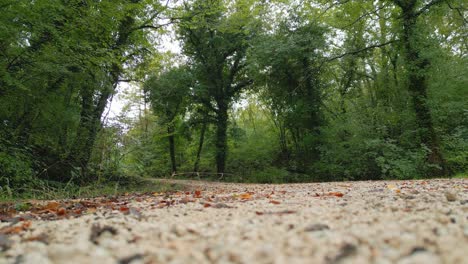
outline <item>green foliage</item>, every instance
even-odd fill
[[[14,148],[8,147],[4,145],[0,145],[2,151],[0,151],[0,187],[2,191],[6,191],[11,192],[14,188],[15,190],[23,188],[32,184],[35,180],[35,171],[33,170],[33,166],[32,157],[25,150],[21,149]]]
[[[3,197],[39,192],[76,194],[89,182],[115,189],[111,183],[125,176],[164,177],[176,172],[190,176],[197,172],[217,178],[221,172],[227,180],[273,183],[305,181],[407,179],[440,176],[444,173],[463,174],[468,170],[468,117],[466,21],[462,2],[428,1],[414,0],[410,6],[404,1],[338,1],[310,0],[303,2],[285,0],[264,2],[252,0],[196,0],[177,4],[146,0],[58,1],[36,1],[16,0],[0,4],[0,192]],[[104,115],[122,80],[138,80],[131,87],[124,113],[110,120]],[[159,53],[160,35],[169,32],[181,43],[182,54]],[[174,23],[167,29],[157,23]]]

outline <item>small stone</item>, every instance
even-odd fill
[[[27,263],[46,264],[50,264],[51,262],[46,256],[38,252],[31,252],[24,255],[22,255],[22,258],[19,263]]]
[[[113,228],[115,227],[108,226],[104,226],[102,227],[98,224],[94,224],[91,229],[91,232],[89,240],[95,244],[99,244],[98,238],[103,235],[103,234],[108,233],[113,236],[117,234],[117,229]]]
[[[332,263],[339,263],[344,259],[354,255],[357,253],[357,248],[355,245],[347,243],[345,243],[340,249],[340,250],[336,256],[335,256],[331,262]]]
[[[447,191],[446,193],[445,191],[445,196],[447,200],[448,201],[450,202],[458,200],[457,199],[457,195],[455,193]]]
[[[7,237],[9,236],[4,235],[0,235],[0,251],[5,251],[9,249],[12,245],[12,241]]]
[[[399,264],[403,264],[422,263],[435,264],[442,263],[439,257],[436,255],[428,251],[418,251],[416,252],[405,257],[404,257],[397,262]]]
[[[139,260],[143,259],[144,256],[141,254],[138,253],[121,259],[117,262],[120,264],[130,264],[138,261]]]
[[[304,229],[304,231],[309,232],[313,232],[326,230],[330,229],[328,225],[324,224],[313,224],[309,226]]]
[[[217,209],[222,208],[233,208],[233,207],[228,205],[224,203],[217,203],[212,206],[214,208],[219,208]]]

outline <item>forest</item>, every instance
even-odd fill
[[[0,197],[28,195],[31,191],[110,182],[131,177],[152,178],[201,178],[237,182],[276,183],[363,180],[393,180],[450,177],[468,173],[468,2],[460,0],[137,0],[0,0],[0,168]],[[112,117],[109,112],[116,100],[122,104],[122,111]]]

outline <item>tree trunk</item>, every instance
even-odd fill
[[[96,104],[93,99],[95,89],[86,90],[82,95],[81,100],[82,108],[80,116],[80,121],[75,143],[68,157],[69,162],[73,165],[81,167],[83,176],[85,176],[89,161],[97,135],[102,125],[101,122],[101,118],[109,99],[115,90],[119,82],[119,78],[122,72],[121,66],[119,63],[113,62],[109,74],[110,78],[109,83],[102,84],[105,85],[97,88],[102,91]],[[128,43],[128,42],[135,20],[133,16],[129,15],[120,22],[119,31],[118,30],[119,35],[115,42],[115,46],[112,51],[118,57],[124,57],[124,49]],[[135,0],[134,3],[139,2],[139,0]],[[86,87],[85,90],[90,88]]]
[[[110,96],[110,92],[104,92],[96,106],[93,103],[92,94],[93,90],[83,92],[81,96],[81,111],[79,124],[76,138],[68,159],[72,166],[76,166],[81,168],[82,176],[86,176],[87,168],[89,162],[97,135],[101,127],[101,116],[105,109],[108,97]]]
[[[174,126],[171,122],[168,126],[167,130],[169,135],[168,137],[169,143],[169,148],[171,163],[171,169],[172,169],[171,173],[174,174],[177,172],[177,167],[175,153],[175,138],[174,134],[175,130]]]
[[[402,39],[405,50],[405,57],[408,74],[408,87],[416,116],[416,120],[419,130],[421,142],[431,149],[427,159],[430,164],[438,166],[438,169],[434,169],[432,173],[436,176],[444,175],[446,172],[446,163],[440,150],[439,141],[433,123],[431,113],[429,108],[427,92],[428,88],[427,79],[427,69],[430,63],[427,59],[421,57],[418,42],[418,37],[419,33],[416,30],[416,24],[418,16],[415,9],[415,4],[400,5],[403,11],[403,35]]]
[[[216,157],[217,173],[224,173],[225,169],[227,154],[227,136],[228,114],[228,107],[226,103],[222,102],[218,104],[217,118],[216,147]]]
[[[202,149],[203,147],[205,134],[207,126],[207,122],[203,122],[203,123],[200,134],[199,145],[197,151],[196,159],[195,161],[194,168],[194,172],[198,172],[199,168],[199,164],[200,162]]]

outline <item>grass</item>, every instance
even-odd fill
[[[41,181],[19,189],[12,190],[7,187],[0,188],[0,202],[6,202],[26,200],[32,199],[37,200],[54,200],[76,198],[89,198],[101,196],[114,196],[129,193],[162,192],[174,191],[182,189],[182,186],[174,184],[159,182],[149,178],[129,177],[120,177],[111,181],[109,181],[98,183],[97,182],[79,186],[75,184]]]
[[[466,179],[468,179],[468,172],[464,172],[466,173],[459,173],[453,176],[453,178]]]

